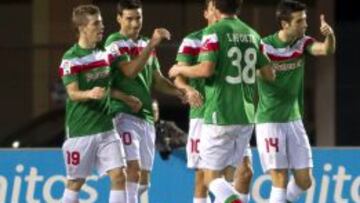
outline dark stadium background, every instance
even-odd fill
[[[63,139],[63,123],[64,119],[63,100],[65,95],[57,74],[57,70],[62,53],[75,42],[75,36],[72,31],[70,20],[71,11],[74,6],[84,3],[94,3],[100,6],[106,28],[106,35],[117,30],[117,25],[115,21],[115,0],[0,0],[0,57],[1,61],[0,88],[0,147],[10,147],[14,141],[19,140],[22,147],[35,147],[60,146]],[[308,18],[309,27],[308,34],[322,39],[319,32],[319,15],[324,12],[327,21],[331,24],[336,32],[337,40],[337,51],[334,56],[319,58],[308,58],[306,69],[305,102],[306,106],[305,123],[312,144],[319,146],[360,146],[360,140],[360,71],[359,56],[360,16],[354,0],[305,0],[309,7]],[[160,26],[168,28],[172,33],[172,40],[163,44],[158,50],[158,54],[164,75],[174,61],[176,51],[182,37],[188,33],[204,26],[202,15],[202,0],[143,0],[144,17],[143,34],[150,35],[153,28]],[[262,35],[270,34],[278,30],[274,17],[274,10],[277,0],[246,0],[241,15],[244,20],[254,27]],[[187,108],[176,99],[154,93],[160,103],[162,119],[173,120],[183,129],[187,130]]]

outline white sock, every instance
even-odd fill
[[[284,188],[272,187],[271,190],[269,201],[269,203],[286,203],[286,190]]]
[[[239,200],[239,198],[238,194],[234,188],[225,180],[222,178],[218,178],[210,182],[209,187],[209,195],[213,197],[211,197],[212,201],[215,197],[215,202],[223,203],[224,202],[231,200]]]
[[[126,203],[126,192],[123,190],[111,190],[110,192],[109,199],[109,203]]]
[[[294,179],[291,179],[287,186],[286,199],[291,202],[295,202],[300,196],[304,191],[296,184]]]
[[[64,191],[63,195],[62,200],[63,203],[78,203],[79,201],[79,192],[70,190],[66,188]]]
[[[250,194],[246,194],[240,193],[238,195],[242,203],[248,203],[250,200]]]
[[[129,203],[137,203],[139,202],[138,197],[139,185],[138,183],[130,182],[126,182],[127,201]]]
[[[193,201],[193,203],[207,203],[207,199],[205,198],[195,198],[194,196]]]
[[[147,185],[139,185],[138,194],[140,198],[142,194],[148,190],[149,186]]]

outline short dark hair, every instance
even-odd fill
[[[205,0],[204,9],[205,11],[207,9],[210,3],[211,2],[214,0]]]
[[[97,6],[90,4],[86,5],[81,5],[74,8],[72,14],[72,22],[75,28],[77,28],[82,25],[86,24],[88,19],[87,18],[88,15],[96,15],[100,14],[100,10]]]
[[[236,14],[240,11],[241,6],[243,2],[243,0],[213,0],[214,6],[222,13],[231,15]]]
[[[290,15],[294,12],[302,11],[306,11],[306,6],[305,4],[298,1],[292,0],[282,0],[278,5],[276,11],[276,17],[279,23],[281,24],[281,21],[291,22],[292,18],[292,15]]]
[[[137,9],[142,8],[142,4],[140,0],[119,0],[117,6],[117,14],[122,15],[123,11],[123,10],[128,9]]]

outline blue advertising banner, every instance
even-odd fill
[[[5,150],[0,150],[0,203],[18,203],[29,202],[33,203],[42,202],[60,202],[61,196],[65,186],[65,182],[66,178],[63,163],[62,153],[59,149],[41,150],[36,149],[22,150]],[[314,183],[311,189],[297,202],[311,203],[315,202],[320,203],[327,203],[340,202],[349,203],[353,202],[360,203],[360,149],[337,148],[321,149],[314,148],[313,153],[315,166],[313,171],[314,179]],[[192,203],[193,179],[193,172],[185,167],[185,154],[184,150],[177,150],[171,155],[170,159],[165,161],[156,156],[153,174],[152,175],[152,184],[149,193],[149,201],[141,203]],[[109,184],[108,178],[104,177],[100,177],[95,174],[89,177],[81,192],[81,202],[108,202]],[[251,202],[255,202],[259,203],[266,202],[270,191],[270,177],[262,173],[256,150],[253,150],[254,176],[251,191]]]

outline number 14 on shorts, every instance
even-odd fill
[[[267,153],[270,153],[270,149],[272,151],[279,152],[279,138],[265,138],[266,150]]]

